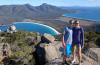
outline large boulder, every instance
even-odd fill
[[[6,29],[8,30],[6,31],[10,33],[17,32],[16,27],[15,25],[11,25],[9,28],[10,29]]]
[[[88,49],[83,50],[83,53],[82,53],[82,65],[100,65],[100,52],[99,51],[100,51],[100,48],[88,48]],[[59,55],[59,58],[58,59],[56,59],[50,62],[50,63],[47,63],[46,65],[59,65],[59,63],[63,62],[63,47],[62,47],[62,43],[60,41],[55,41],[52,45],[54,45],[56,49],[57,53]],[[77,57],[77,62],[80,62],[78,61],[78,57]],[[59,60],[59,61],[56,61],[56,60]],[[55,63],[53,64],[53,63]],[[57,64],[58,63],[58,64]]]
[[[100,51],[99,53],[100,48],[90,48],[83,50],[83,64],[81,65],[100,65]]]
[[[49,34],[45,33],[42,38],[44,38],[41,40],[45,40],[49,42],[50,43],[54,42],[55,38],[55,37]]]
[[[6,45],[5,47],[7,52],[7,56],[10,56],[11,54],[11,49],[9,44],[7,43],[0,43],[0,63],[4,58],[6,56],[3,56],[3,50],[4,50],[3,46]]]
[[[55,42],[48,44],[45,46],[46,54],[46,59],[48,60],[48,64],[47,62],[46,65],[62,65],[63,61],[63,58],[62,53],[63,55],[63,50],[61,42],[57,41],[53,41]]]

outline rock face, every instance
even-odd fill
[[[82,62],[83,60],[82,65],[100,65],[100,51],[99,53],[100,48],[91,48],[83,50],[82,57],[83,57],[82,60]],[[64,61],[62,60],[63,56],[63,50],[62,43],[58,41],[56,41],[55,40],[54,45],[58,53],[60,62]],[[47,65],[52,65],[52,63],[50,64],[48,63]],[[56,61],[55,59],[54,61]],[[59,65],[59,61],[58,64]],[[78,62],[78,61],[77,60],[77,62]],[[57,63],[56,62],[56,64],[57,64]]]
[[[7,57],[5,56],[4,56],[3,52],[4,50],[3,45],[6,44],[7,45],[6,49],[7,51],[7,56],[9,56],[11,55],[11,49],[9,44],[7,43],[0,43],[0,62],[5,58],[3,57]]]
[[[62,44],[59,44],[59,41],[56,41],[47,45],[49,45],[48,48],[50,48],[51,47],[52,49],[51,50],[52,50],[52,52],[48,54],[54,56],[52,60],[48,61],[48,63],[46,65],[62,65],[62,62],[63,62],[63,57],[62,58],[63,50],[60,49],[62,48]],[[52,55],[52,52],[55,53]],[[49,59],[49,57],[45,57]],[[54,56],[55,54],[56,56]],[[50,51],[50,50],[48,52]],[[55,58],[54,58],[55,57]]]
[[[88,50],[84,52],[83,59],[84,57],[83,62],[84,60],[83,65],[89,64],[87,65],[100,65],[100,51],[99,53],[100,48],[89,48],[91,49],[86,49]]]

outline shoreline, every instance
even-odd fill
[[[99,21],[95,21],[93,20],[80,18],[74,17],[65,16],[61,16],[61,17],[74,19],[86,21],[90,22],[99,23],[100,23]]]
[[[50,26],[54,28],[60,32],[62,32],[64,27],[67,25],[68,25],[69,20],[71,20],[76,19],[80,21],[80,25],[85,28],[85,31],[96,31],[96,27],[99,26],[100,26],[100,22],[96,22],[89,20],[79,19],[77,18],[67,17],[60,16],[54,19],[40,19],[36,20],[41,22],[37,22],[40,23],[45,24]]]
[[[95,21],[91,20],[83,19],[72,17],[63,16],[59,17],[59,19],[65,22],[68,22],[70,20],[75,20],[73,19],[79,20],[81,25],[85,26],[89,26],[94,25],[92,26],[100,25],[100,22]]]

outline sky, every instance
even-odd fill
[[[96,7],[100,7],[100,0],[0,0],[0,5],[10,5],[23,4],[30,4],[34,6],[38,6],[42,4],[43,3],[45,3],[58,6],[83,6]]]

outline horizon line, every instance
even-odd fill
[[[33,5],[29,3],[25,3],[23,4],[0,4],[0,6],[4,6],[15,5],[28,5],[35,6],[39,6],[45,4],[54,6],[61,7],[100,7],[100,6],[86,6],[74,5],[68,5],[62,6],[54,5],[46,3],[43,3],[39,5]]]

